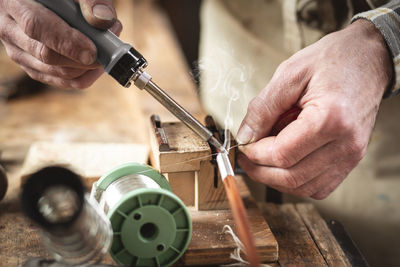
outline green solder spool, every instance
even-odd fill
[[[190,241],[192,232],[192,222],[188,211],[183,202],[171,192],[171,188],[166,178],[157,171],[149,166],[135,163],[130,163],[117,167],[102,177],[93,185],[92,196],[98,201],[110,220],[114,234],[110,254],[116,263],[132,266],[169,266],[178,260],[186,250]]]

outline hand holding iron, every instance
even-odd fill
[[[89,86],[105,71],[96,61],[96,47],[89,38],[77,30],[71,27],[63,20],[55,14],[35,1],[29,0],[0,0],[0,38],[9,56],[25,70],[29,76],[36,80],[59,87],[81,89]],[[79,0],[82,13],[86,20],[92,25],[98,28],[105,29],[109,28],[116,34],[120,34],[123,25],[116,19],[116,13],[113,6],[112,0]]]

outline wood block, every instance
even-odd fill
[[[208,160],[201,162],[201,171],[199,175],[199,183],[196,183],[196,190],[198,197],[196,207],[199,210],[228,209],[229,209],[229,203],[226,194],[224,186],[222,182],[220,174],[217,168]],[[236,148],[235,148],[230,151],[228,156],[232,166],[234,168],[235,164]],[[231,142],[230,146],[237,145],[232,135],[230,137]],[[215,187],[214,178],[217,175],[217,187]]]
[[[60,165],[70,169],[82,177],[85,184],[86,188],[90,190],[94,182],[107,172],[119,165],[130,162],[147,163],[148,155],[148,147],[144,145],[124,143],[65,143],[35,142],[30,148],[22,168],[21,175],[21,184],[23,184],[27,176],[44,167],[52,165]]]
[[[189,171],[187,172],[180,172],[168,173],[165,175],[168,180],[173,192],[183,201],[186,206],[194,206],[195,204],[195,181],[196,175],[194,171]]]
[[[230,210],[220,210],[198,211],[191,209],[190,212],[193,223],[193,233],[191,241],[187,250],[182,259],[184,265],[202,265],[220,264],[234,262],[230,257],[230,253],[232,253],[237,246],[230,235],[222,232],[224,225],[230,225],[235,233],[235,225]],[[268,225],[262,215],[261,211],[254,207],[247,210],[250,220],[249,220],[251,232],[254,234],[255,242],[260,258],[263,262],[272,262],[278,260],[278,245]]]
[[[197,197],[196,208],[199,210],[229,209],[229,204],[221,178],[219,172],[217,172],[218,182],[217,189],[214,185],[214,181],[215,169],[213,165],[210,161],[203,161],[200,163],[201,171],[196,182],[195,188]]]
[[[211,162],[212,157],[211,155],[212,151],[209,145],[194,133],[186,126],[180,122],[161,123],[171,151],[160,151],[158,142],[154,131],[154,127],[150,127],[150,135],[152,152],[150,158],[153,166],[166,176],[170,177],[170,183],[174,193],[180,197],[187,206],[194,206],[199,210],[228,209],[229,205],[219,173],[215,173],[215,167]],[[218,176],[218,186],[214,187],[214,180],[215,174]],[[234,152],[232,152],[231,159],[234,163]],[[192,173],[192,176],[184,174],[180,173]],[[188,181],[184,181],[184,177],[187,177]],[[192,188],[187,187],[193,184]]]
[[[171,122],[167,123],[162,123],[162,126],[168,139],[168,141],[171,151],[163,152],[159,152],[156,141],[153,132],[150,134],[151,138],[151,147],[154,154],[154,160],[153,164],[159,171],[163,173],[178,172],[200,170],[200,162],[204,160],[211,159],[211,150],[208,144],[195,134],[186,126],[180,122]],[[155,131],[151,128],[150,131]]]

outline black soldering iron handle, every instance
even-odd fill
[[[76,28],[91,39],[97,47],[97,60],[104,68],[107,73],[108,73],[122,85],[126,87],[130,87],[130,80],[133,75],[138,69],[143,68],[147,65],[145,58],[129,44],[123,42],[109,30],[101,30],[94,27],[87,23],[82,14],[79,5],[72,0],[35,0],[55,13],[64,20],[72,27]]]

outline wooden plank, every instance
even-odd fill
[[[192,208],[195,204],[195,172],[193,171],[189,171],[185,172],[181,172],[169,173],[165,174],[165,175],[168,180],[173,192],[183,201],[186,206],[192,206]]]
[[[293,204],[276,205],[267,203],[263,203],[261,206],[263,213],[271,228],[279,244],[279,264],[282,266],[327,266],[327,265],[323,257],[320,253],[311,236],[298,213]]]
[[[230,253],[232,253],[237,246],[229,234],[222,234],[223,225],[228,225],[235,229],[235,225],[230,210],[197,211],[193,208],[190,211],[193,223],[193,233],[191,241],[187,250],[182,259],[184,265],[207,265],[234,262],[230,257]],[[278,256],[278,245],[269,227],[258,208],[251,208],[247,210],[250,218],[250,228],[255,238],[255,243],[262,262],[273,262],[277,260]]]
[[[352,266],[348,260],[348,259],[338,243],[336,239],[331,232],[326,223],[321,217],[314,206],[309,203],[302,203],[300,204],[296,204],[296,208],[307,228],[319,249],[325,260],[329,266]]]
[[[35,142],[30,148],[21,171],[21,184],[23,184],[28,176],[40,169],[52,165],[61,165],[72,170],[82,177],[86,188],[90,191],[93,183],[99,179],[103,175],[119,165],[130,162],[135,162],[145,164],[148,159],[148,150],[147,146],[139,144],[121,143],[64,143],[42,142]]]

